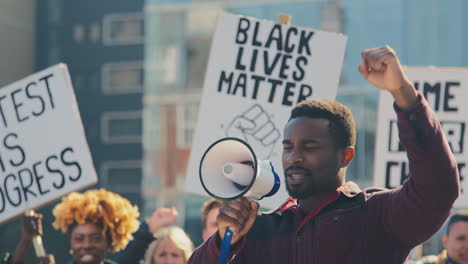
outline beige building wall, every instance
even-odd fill
[[[0,87],[29,75],[34,72],[34,58],[35,36],[35,14],[36,0],[1,0],[0,3]]]

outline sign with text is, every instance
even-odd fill
[[[283,25],[268,21],[221,12],[219,16],[212,43],[195,134],[191,152],[185,186],[186,191],[204,195],[207,195],[200,182],[198,171],[200,161],[204,152],[213,142],[224,137],[236,137],[244,140],[251,145],[259,160],[271,160],[282,181],[280,192],[271,198],[266,198],[261,201],[262,206],[271,208],[279,206],[287,197],[285,187],[281,160],[282,146],[282,131],[288,119],[292,106],[305,99],[318,98],[335,99],[343,61],[346,42],[346,35],[331,33],[289,25]]]
[[[430,107],[437,115],[443,129],[448,142],[457,162],[460,175],[462,194],[454,205],[458,207],[468,207],[468,181],[466,177],[468,173],[467,167],[468,157],[467,144],[465,140],[468,120],[468,106],[466,102],[468,95],[468,69],[457,68],[413,67],[406,67],[405,72],[414,85],[425,97]],[[399,141],[396,115],[393,109],[393,97],[388,93],[381,90],[379,102],[378,123],[376,138],[376,149],[374,179],[374,184],[381,187],[394,188],[402,184],[409,175],[409,166],[405,151]]]
[[[57,199],[72,191],[87,187],[97,182],[97,177],[86,140],[69,74],[66,65],[60,64],[44,70],[0,89],[0,223],[31,209],[35,208]]]

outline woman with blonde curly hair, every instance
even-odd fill
[[[138,229],[139,223],[138,219],[139,213],[137,206],[132,206],[128,200],[117,194],[101,189],[98,190],[90,190],[83,193],[73,192],[66,196],[61,203],[56,206],[53,211],[55,218],[54,227],[70,235],[70,253],[73,259],[69,264],[99,264],[114,263],[105,259],[107,254],[111,249],[115,252],[124,248],[132,238],[132,234]]]
[[[194,249],[193,243],[185,232],[180,228],[176,226],[172,226],[160,229],[155,235],[156,240],[151,243],[148,248],[146,252],[145,257],[143,264],[184,264],[188,260]]]

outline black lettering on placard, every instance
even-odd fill
[[[464,152],[464,140],[465,136],[466,126],[465,122],[461,121],[460,122],[454,121],[440,121],[441,126],[444,132],[445,132],[445,136],[448,142],[452,152],[455,154],[459,154]],[[387,151],[391,153],[394,152],[404,152],[406,151],[404,147],[399,140],[397,122],[396,120],[390,120],[389,127],[389,138]]]
[[[0,196],[1,200],[0,213],[1,213],[5,210],[6,204],[5,196],[3,191],[3,187],[1,185],[0,188]]]
[[[262,43],[257,39],[260,23],[257,21],[256,20],[253,34],[252,44],[253,46],[260,47],[262,46]]]
[[[29,119],[29,116],[21,117],[20,114],[20,108],[23,104],[22,100],[21,102],[16,101],[18,100],[16,96],[18,93],[22,92],[22,88],[14,90],[10,95],[14,107],[17,120],[20,123]]]
[[[314,33],[315,32],[309,31],[310,32],[302,31],[301,30],[300,43],[299,41],[298,53],[301,54],[302,54],[303,49],[305,49],[305,51],[309,56],[311,55],[310,44],[310,40],[312,37]]]
[[[227,90],[227,94],[230,94],[232,81],[233,77],[233,72],[230,73],[228,77],[226,77],[226,73],[225,71],[221,71],[221,75],[218,84],[218,92],[221,92],[223,89],[223,84],[226,83],[227,83],[228,87]]]
[[[313,91],[312,87],[306,84],[301,84],[300,88],[299,95],[297,102],[298,103],[299,103],[307,99],[312,96],[313,92]]]
[[[268,101],[268,102],[272,103],[274,99],[277,86],[282,84],[282,82],[281,80],[269,79],[268,78],[268,82],[271,83],[271,87],[270,94]]]
[[[312,85],[305,83],[298,83],[305,79],[306,68],[309,64],[308,60],[311,55],[311,41],[315,32],[288,26],[283,33],[284,25],[276,24],[270,26],[268,34],[260,34],[263,24],[257,21],[251,21],[247,18],[243,17],[238,20],[235,42],[238,46],[234,68],[232,72],[225,69],[220,71],[217,90],[220,93],[257,100],[264,100],[270,103],[279,102],[283,105],[289,106],[307,99],[313,95]],[[268,37],[262,39],[263,35]]]
[[[432,109],[436,112],[440,110],[440,106],[442,103],[442,110],[445,112],[458,112],[458,106],[453,105],[453,100],[455,97],[453,94],[453,88],[460,88],[460,81],[448,81],[444,82],[440,81],[432,82],[425,81],[421,82],[417,81],[414,83],[414,87],[418,90],[420,90],[430,105]]]
[[[265,80],[265,77],[254,75],[251,76],[251,77],[254,81],[254,86],[253,90],[252,99],[257,99],[257,96],[260,83],[261,82]]]
[[[30,190],[31,186],[32,188],[34,183],[33,173],[27,168],[22,168],[24,169],[19,170],[17,174],[18,176],[22,192],[25,198],[25,201],[28,201],[28,194],[30,194],[35,197],[37,197],[36,193],[34,191]]]
[[[34,175],[37,183],[38,189],[40,194],[43,195],[49,192],[50,191],[49,189],[43,190],[43,186],[42,186],[41,182],[44,178],[44,176],[43,174],[39,172],[37,167],[42,164],[42,161],[39,161],[35,163],[34,162],[33,167]]]
[[[239,75],[236,83],[232,94],[235,95],[237,94],[238,87],[242,89],[242,97],[246,97],[246,78],[247,78],[245,73],[240,73]]]
[[[282,60],[281,66],[280,68],[279,77],[283,79],[287,79],[288,78],[288,74],[287,71],[290,67],[288,61],[293,58],[292,57],[291,55],[283,55]]]
[[[45,103],[41,96],[32,94],[30,89],[34,87],[35,89],[37,86],[36,82],[29,82],[31,83],[27,84],[25,88],[27,97],[33,100],[36,99],[40,105],[40,110],[37,112],[36,113],[33,109],[32,114],[35,116],[40,116],[45,110]]]
[[[459,107],[449,106],[449,100],[453,99],[454,97],[450,90],[452,87],[456,87],[459,88],[460,86],[460,82],[446,82],[445,88],[444,99],[444,111],[447,112],[457,112]]]
[[[246,66],[242,64],[242,57],[244,49],[243,47],[239,47],[237,56],[235,69],[240,70],[245,70]]]
[[[56,189],[62,189],[68,184],[78,181],[82,175],[82,166],[74,156],[74,151],[72,147],[66,147],[58,155],[54,154],[50,155],[43,160],[35,161],[30,167],[12,168],[17,170],[8,172],[6,177],[0,179],[0,213],[12,206],[17,208],[22,203],[37,199]],[[66,175],[63,171],[67,171]]]
[[[250,26],[250,22],[248,19],[244,18],[240,18],[239,21],[236,38],[236,43],[239,44],[244,44],[246,43],[248,38],[247,36],[247,32]]]
[[[269,60],[270,59],[268,51],[264,51],[263,54],[264,54],[263,58],[264,60],[264,64],[265,74],[267,75],[271,75],[277,64],[282,55],[281,53],[277,53],[274,58],[273,60],[274,61],[270,63]]]
[[[385,181],[385,188],[392,189],[397,187],[401,185],[410,177],[409,168],[409,163],[406,161],[392,161],[390,160],[386,162]],[[466,168],[466,162],[458,162],[457,165],[461,184],[465,180],[464,173],[464,168]],[[394,183],[398,182],[398,185],[392,185],[392,181]],[[463,187],[461,191],[463,194]],[[460,185],[463,186],[463,184]]]
[[[459,154],[464,152],[464,146],[465,126],[465,122],[445,121],[441,121],[443,122],[440,122],[443,129],[448,142],[451,149],[454,154]]]
[[[397,187],[402,184],[409,176],[410,175],[409,171],[409,167],[406,161],[387,161],[386,165],[385,178],[385,188],[392,189]],[[399,185],[393,186],[392,183],[398,182],[400,184]]]
[[[18,139],[18,135],[15,133],[8,133],[10,134],[6,135],[3,141],[3,144],[7,150],[14,150],[19,153],[18,157],[19,156],[17,161],[13,160],[10,160],[10,164],[14,167],[18,167],[22,165],[25,161],[26,160],[26,156],[25,152],[21,146],[17,143],[13,142],[11,142],[13,137],[16,141]],[[4,173],[5,169],[4,166],[2,166],[2,170]]]
[[[22,123],[28,120],[32,117],[38,117],[45,113],[48,108],[53,109],[55,108],[54,100],[50,84],[50,80],[53,76],[53,74],[49,74],[38,79],[38,81],[31,81],[23,87],[18,87],[7,94],[0,97],[0,115],[1,123],[5,129],[13,122]],[[48,96],[48,105],[46,101]],[[43,93],[39,92],[44,89]],[[47,95],[43,94],[47,91]]]
[[[298,81],[298,82],[303,80],[305,75],[305,72],[303,67],[307,65],[307,58],[302,56],[301,56],[296,59],[296,66],[299,72],[295,71],[293,73],[293,80]]]
[[[293,27],[289,27],[286,34],[285,47],[285,51],[289,53],[291,53],[293,52],[296,45],[295,44],[291,44],[290,42],[291,36],[292,38],[291,34],[297,35],[297,28]]]
[[[49,78],[53,77],[53,75],[55,74],[51,73],[39,79],[39,81],[43,81],[45,83],[47,91],[49,96],[50,104],[53,110],[55,107],[55,106],[51,90],[50,91]]]
[[[281,101],[282,105],[291,106],[293,102],[293,97],[296,93],[296,89],[299,88],[297,103],[307,99],[312,96],[313,92],[312,87],[306,84],[300,84],[298,88],[297,83],[284,81],[280,79],[275,79],[271,78],[267,79],[265,77],[257,75],[251,75],[250,77],[244,73],[239,73],[237,77],[234,71],[228,74],[222,70],[218,85],[218,92],[226,91],[226,94],[237,95],[244,97],[251,96],[252,99],[257,99],[258,97],[259,90],[269,90],[267,99],[269,103],[273,103],[279,89],[284,89],[282,95]],[[247,89],[252,89],[251,93]],[[232,88],[234,80],[234,88]]]
[[[256,68],[257,63],[258,51],[259,50],[255,49],[252,52],[252,58],[250,64],[249,70],[252,72],[254,72]]]
[[[275,24],[270,32],[270,34],[265,45],[266,48],[270,48],[270,46],[272,43],[272,42],[276,43],[276,48],[278,51],[282,51],[283,49],[282,43],[283,43],[282,35],[281,26],[280,24]]]
[[[461,163],[457,163],[457,166],[459,174],[461,186],[461,192],[463,195],[463,183],[465,178],[464,175],[464,170],[466,167],[466,163],[464,162],[459,162]]]
[[[80,164],[76,161],[75,160],[69,161],[65,156],[68,152],[74,153],[74,152],[73,148],[69,147],[68,147],[61,152],[61,160],[63,164],[67,165],[67,167],[75,167],[77,170],[77,174],[73,176],[71,175],[70,174],[68,178],[72,181],[77,181],[81,177],[82,171]]]
[[[292,102],[290,96],[291,98],[294,94],[294,91],[290,89],[295,88],[295,83],[289,82],[287,82],[285,87],[284,92],[282,103],[282,105],[292,106]]]
[[[6,129],[8,126],[8,125],[6,117],[4,113],[3,107],[2,105],[3,101],[6,97],[6,95],[0,97],[0,115],[2,119],[3,125]]]
[[[10,179],[16,182],[16,178],[14,174],[9,174],[5,177],[4,182],[4,188],[6,196],[10,204],[16,207],[20,205],[22,201],[21,194],[20,190],[18,186],[14,186],[13,190],[16,191],[16,202],[14,198],[14,197],[11,196],[9,187],[12,185],[8,184]]]
[[[59,175],[58,182],[53,181],[53,186],[57,189],[61,189],[65,184],[65,176],[62,171],[57,167],[59,166],[52,167],[53,165],[51,164],[53,160],[56,162],[58,161],[58,157],[55,155],[51,155],[46,159],[46,163],[45,163],[48,173],[49,171],[51,175]]]

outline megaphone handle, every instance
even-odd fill
[[[227,228],[224,234],[224,237],[221,244],[220,255],[218,260],[218,264],[226,264],[229,256],[230,250],[230,246],[233,234],[233,230],[232,232],[229,228]]]

